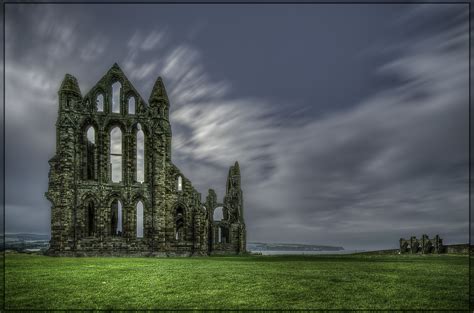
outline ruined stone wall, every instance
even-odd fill
[[[240,167],[237,161],[234,165],[230,167],[227,180],[226,189],[226,194],[224,197],[224,203],[217,203],[217,197],[215,191],[210,188],[205,205],[208,209],[209,219],[210,223],[209,230],[210,241],[209,252],[213,254],[246,253],[246,231],[243,216],[243,197],[241,187]],[[222,219],[217,221],[213,219],[214,210],[222,208]]]
[[[469,254],[469,244],[451,244],[453,245],[448,245],[444,246],[444,252],[450,254]]]
[[[213,250],[212,217],[207,206],[201,203],[201,196],[194,188],[190,182],[171,161],[171,129],[169,121],[169,101],[161,78],[157,79],[147,104],[141,97],[118,66],[114,65],[83,98],[76,79],[70,75],[66,75],[58,92],[59,100],[58,117],[56,125],[57,138],[56,153],[50,161],[49,185],[46,196],[51,203],[51,232],[50,255],[207,255]],[[245,252],[245,227],[242,214],[242,192],[240,188],[240,171],[237,163],[229,170],[228,186],[225,201],[226,211],[231,213],[223,222],[230,231],[228,245],[217,245],[214,249],[231,253]],[[137,154],[137,135],[140,130],[144,136],[144,181],[138,181]],[[137,204],[143,204],[143,237],[137,237]],[[121,159],[121,181],[114,181],[113,170],[112,158]],[[120,133],[121,149],[111,145],[112,132]],[[121,84],[120,92],[117,97],[112,88],[117,81]],[[121,112],[114,112],[113,108],[118,102]]]
[[[417,239],[414,235],[408,239],[400,238],[399,242],[400,246],[399,253],[410,253],[414,254],[419,253],[423,254],[438,253],[443,253],[445,251],[442,240],[437,234],[434,238],[430,238],[424,233],[420,239]]]

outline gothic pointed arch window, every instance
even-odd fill
[[[224,226],[220,226],[219,228],[221,231],[221,238],[220,242],[223,243],[229,243],[229,230],[228,228]]]
[[[95,128],[93,126],[89,126],[91,127],[88,127],[86,135],[89,142],[91,142],[91,143],[95,144]]]
[[[136,206],[136,237],[139,238],[143,238],[144,234],[144,207],[142,202],[140,201],[139,201]]]
[[[121,111],[120,101],[121,95],[121,89],[122,85],[118,81],[112,84],[112,113],[120,113]]]
[[[97,174],[96,172],[98,167],[97,164],[97,155],[96,136],[96,132],[94,126],[90,126],[86,128],[84,141],[85,143],[83,151],[84,151],[83,168],[83,178],[87,180],[97,180]]]
[[[140,124],[137,124],[136,145],[136,181],[142,183],[145,181],[145,136]]]
[[[184,207],[183,209],[180,205],[176,210],[175,215],[175,240],[180,241],[184,240],[185,228]]]
[[[135,114],[136,108],[136,102],[135,97],[131,96],[128,100],[128,114]]]
[[[104,98],[103,94],[98,94],[96,98],[96,108],[98,112],[103,112],[104,110]]]
[[[213,216],[213,221],[220,221],[224,219],[223,207],[222,206],[214,209]]]
[[[111,235],[114,236],[121,236],[123,232],[123,209],[122,204],[120,200],[116,199],[112,201],[111,206],[110,222],[111,230]]]
[[[86,236],[94,236],[95,232],[96,225],[95,218],[96,220],[96,215],[94,202],[91,199],[87,204],[85,208],[85,216],[86,220],[85,222],[86,230],[85,232]]]
[[[122,182],[122,130],[118,127],[114,127],[110,132],[110,178],[112,182]]]

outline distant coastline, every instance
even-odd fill
[[[273,243],[251,242],[247,242],[247,250],[252,251],[300,251],[298,252],[307,251],[343,251],[345,248],[337,246],[317,245],[304,244],[290,243]]]
[[[365,250],[348,250],[338,246],[318,245],[291,243],[274,243],[252,242],[247,242],[247,251],[254,254],[269,255],[278,255],[325,254],[366,254],[370,255],[389,254],[398,254],[400,249]],[[4,238],[0,233],[0,239],[5,240],[4,244],[5,250],[11,250],[19,252],[43,252],[47,250],[49,246],[50,234],[14,233],[6,233]],[[445,246],[448,254],[467,254],[469,249],[469,244],[450,244]],[[0,249],[3,249],[3,245],[0,245]]]
[[[295,252],[298,254],[304,253],[327,252],[345,252],[344,248],[339,246],[319,245],[292,243],[275,243],[253,242],[247,242],[247,250],[253,252],[261,252],[265,254],[282,254],[286,252]],[[18,251],[31,250],[45,250],[49,245],[49,235],[41,234],[19,233],[5,233],[5,248]]]

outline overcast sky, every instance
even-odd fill
[[[238,160],[241,168],[248,241],[291,242],[337,245],[350,249],[396,248],[400,237],[440,234],[446,243],[463,243],[468,241],[468,5],[321,5],[32,5],[6,4],[6,232],[50,232],[50,205],[43,195],[48,186],[48,161],[55,153],[55,124],[57,116],[57,90],[66,72],[77,76],[83,96],[116,61],[144,98],[148,99],[154,80],[162,75],[171,102],[172,160],[193,183],[204,201],[209,188],[215,188],[219,199],[223,198],[228,167]]]

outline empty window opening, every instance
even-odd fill
[[[220,227],[221,231],[221,242],[224,243],[228,243],[229,241],[229,229],[226,227]]]
[[[176,226],[175,239],[179,241],[184,240],[184,210],[182,207],[178,207],[176,211],[175,221]]]
[[[222,232],[221,227],[218,227],[218,243],[221,243],[222,241]]]
[[[137,150],[136,163],[137,161],[136,168],[136,180],[141,183],[144,182],[145,178],[145,170],[144,149],[144,141],[145,141],[144,137],[144,133],[141,129],[141,125],[139,123],[137,126],[138,129],[136,141],[137,141]]]
[[[93,143],[91,144],[95,144],[95,131],[94,126],[93,128],[92,126],[88,128],[87,132],[87,136],[88,142]]]
[[[178,176],[178,178],[177,185],[178,183],[177,189],[178,191],[182,191],[182,177],[180,176]]]
[[[122,205],[120,201],[118,200],[114,200],[111,205],[111,234],[114,236],[121,236],[123,231],[122,226],[123,222],[122,215]]]
[[[215,221],[219,221],[223,220],[223,207],[219,207],[215,208],[215,209],[213,213],[213,220]]]
[[[120,102],[121,86],[120,82],[114,82],[116,83],[112,84],[112,113],[120,113]]]
[[[98,112],[103,112],[104,110],[104,96],[101,94],[99,94],[96,99],[96,107]]]
[[[114,127],[110,133],[110,164],[111,178],[112,182],[122,182],[122,130],[118,127]]]
[[[95,135],[95,131],[94,127],[91,126],[87,129],[86,134],[85,159],[85,178],[88,180],[94,180],[96,177],[95,173],[96,169],[96,152]]]
[[[128,113],[131,114],[135,114],[135,110],[136,102],[135,104],[135,99],[133,96],[129,98],[128,103]]]
[[[139,201],[136,206],[136,237],[139,238],[143,238],[144,228],[143,222],[144,210],[143,203],[140,201]]]
[[[95,230],[95,209],[94,204],[91,200],[88,204],[87,209],[87,213],[86,211],[87,216],[87,220],[86,224],[87,230],[86,232],[88,236],[94,236]]]

